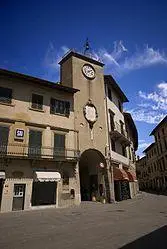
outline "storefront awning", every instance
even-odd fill
[[[135,171],[131,170],[126,170],[126,172],[128,176],[130,182],[136,182],[137,180]]]
[[[61,178],[61,176],[59,172],[51,172],[43,171],[45,172],[41,171],[37,171],[35,172],[36,178],[36,180],[42,182],[47,181],[45,182],[52,181],[59,181]]]
[[[116,181],[125,180],[129,180],[128,176],[125,170],[121,169],[117,167],[114,167],[113,170],[114,180]]]
[[[5,172],[1,171],[0,172],[0,179],[5,179],[6,175],[5,176]]]

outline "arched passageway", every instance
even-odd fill
[[[107,183],[106,185],[107,180],[106,173],[106,161],[104,157],[100,151],[93,149],[88,149],[81,154],[79,165],[80,179],[81,199],[83,201],[88,201],[93,200],[91,199],[95,197],[97,199],[101,197],[101,196],[105,196],[106,198],[106,189]]]

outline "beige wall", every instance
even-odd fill
[[[108,143],[107,127],[106,120],[105,92],[104,87],[104,81],[103,68],[100,66],[92,63],[88,63],[94,67],[96,72],[96,76],[93,80],[89,80],[84,76],[82,72],[82,68],[86,61],[82,59],[77,58],[73,56],[67,60],[61,65],[61,69],[62,75],[61,77],[63,85],[69,85],[80,90],[80,92],[77,92],[74,97],[75,113],[75,129],[79,131],[79,144],[81,152],[85,151],[85,150],[90,148],[94,148],[100,151],[105,155],[105,148]],[[83,114],[83,108],[89,99],[91,99],[93,104],[96,106],[98,114],[98,118],[96,122],[93,127],[93,140],[91,140],[90,135],[90,130],[89,125],[85,118]]]

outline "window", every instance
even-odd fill
[[[9,127],[6,127],[0,126],[0,155],[8,153],[7,152],[8,139],[9,135]]]
[[[41,152],[42,140],[42,132],[40,131],[34,130],[30,130],[29,133],[29,147],[28,152],[29,156],[30,156],[37,157],[35,156],[39,157],[41,156]]]
[[[108,88],[108,97],[112,102],[112,95],[111,90],[112,89]]]
[[[70,102],[68,101],[63,101],[51,98],[50,105],[50,113],[53,114],[59,114],[66,115],[66,116],[70,114]]]
[[[115,127],[114,120],[114,116],[111,112],[110,114],[110,125],[111,131],[113,131]]]
[[[0,102],[11,104],[12,100],[12,89],[0,87]]]
[[[124,128],[124,124],[120,119],[120,122],[121,134],[125,135]]]
[[[120,111],[121,113],[122,111],[122,104],[118,99],[118,107]]]
[[[43,108],[43,96],[35,94],[32,94],[32,107],[31,105],[32,108],[42,110]]]
[[[62,178],[63,180],[62,184],[63,182],[63,185],[69,185],[69,174],[67,172],[63,172]]]
[[[54,156],[65,156],[65,135],[63,134],[54,134]]]
[[[126,149],[126,147],[124,146],[122,146],[122,154],[125,158],[127,156]]]
[[[116,151],[115,144],[115,142],[112,138],[111,141],[111,145],[112,151]]]

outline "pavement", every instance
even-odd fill
[[[28,211],[5,213],[0,213],[0,249],[57,249],[55,248],[62,249],[115,249],[119,248],[124,249],[136,249],[140,248],[145,249],[167,249],[167,196],[144,193],[140,193],[135,199],[123,201],[115,204],[105,204],[89,202],[84,202],[78,207],[74,207],[66,209],[58,209],[52,208]]]

